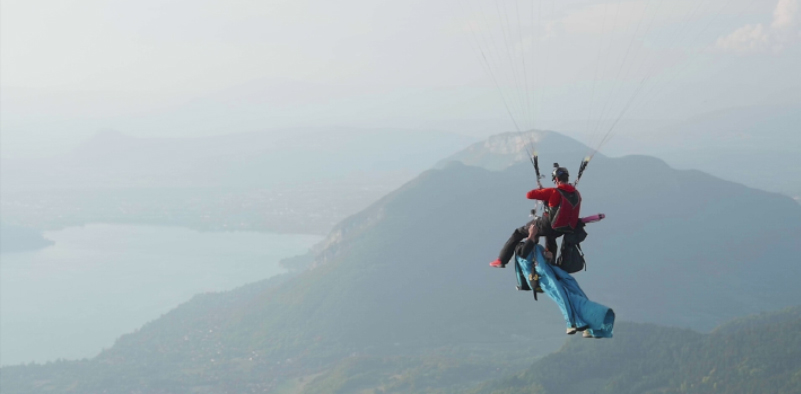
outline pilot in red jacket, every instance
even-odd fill
[[[546,237],[546,249],[556,257],[556,238],[566,233],[573,232],[578,224],[581,202],[581,195],[575,187],[569,184],[569,174],[566,168],[557,166],[552,173],[552,180],[557,186],[553,188],[542,188],[529,191],[526,196],[529,199],[540,200],[546,202],[546,208],[543,216],[537,217],[525,225],[515,230],[500,252],[498,259],[490,263],[490,266],[503,268],[513,255],[515,248],[520,241],[528,237],[529,227],[533,224],[537,226],[539,234]]]

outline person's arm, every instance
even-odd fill
[[[530,255],[534,248],[538,243],[538,237],[537,233],[538,231],[536,225],[532,224],[528,227],[528,236],[517,246],[516,251],[517,255],[522,257],[526,257]]]
[[[527,251],[526,257],[530,253],[534,246],[534,245],[538,244],[539,235],[538,234],[538,229],[535,224],[531,224],[529,228],[529,234],[525,242],[525,247]],[[551,252],[546,249],[543,252],[544,257],[548,260],[551,260],[553,256],[552,252]]]
[[[549,201],[555,189],[551,188],[544,189],[535,189],[530,191],[526,194],[527,199],[531,199],[545,201]]]

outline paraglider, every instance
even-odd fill
[[[587,160],[582,163],[576,182],[569,184],[569,171],[555,163],[551,179],[557,187],[544,189],[541,185],[537,158],[533,156],[532,160],[536,173],[539,188],[529,191],[525,197],[547,203],[541,216],[536,216],[536,208],[532,211],[535,215],[533,220],[514,231],[501,250],[499,258],[490,263],[491,267],[504,268],[511,257],[515,255],[515,270],[518,284],[517,290],[532,290],[536,301],[538,293],[544,293],[556,302],[566,322],[566,334],[571,335],[581,331],[584,338],[612,338],[615,316],[613,309],[590,300],[570,274],[586,268],[584,257],[580,244],[586,238],[585,225],[606,218],[603,213],[579,219],[581,196],[575,186],[586,167]],[[557,240],[560,236],[564,238],[557,258]],[[537,244],[540,236],[546,236],[546,247]]]
[[[583,37],[582,43],[598,43],[593,50],[572,51],[560,43],[580,41],[559,41],[575,33],[575,21],[564,17],[566,9],[577,5],[569,2],[472,0],[457,3],[463,12],[460,22],[491,85],[497,91],[500,102],[518,134],[508,133],[507,138],[515,137],[511,151],[521,148],[517,141],[529,139],[523,146],[535,169],[537,188],[528,192],[526,197],[544,205],[540,216],[534,208],[534,219],[514,231],[490,266],[503,269],[514,256],[519,288],[544,291],[558,304],[568,323],[568,334],[588,325],[591,337],[611,337],[614,317],[612,310],[588,300],[571,274],[587,268],[581,243],[587,235],[584,225],[603,219],[603,214],[580,218],[582,198],[576,187],[593,157],[614,135],[624,117],[633,110],[661,96],[665,90],[674,88],[673,80],[695,63],[696,58],[716,42],[701,39],[730,6],[729,2],[703,1],[685,3],[687,17],[694,18],[719,6],[705,24],[677,24],[675,29],[659,28],[658,16],[665,6],[672,3],[660,0],[641,2],[608,2],[587,11],[599,28],[592,37]],[[538,132],[554,121],[556,115],[586,124],[575,131],[585,133],[589,151],[581,163],[574,182],[570,185],[568,169],[555,164],[552,176],[556,187],[546,188],[542,186],[537,152]],[[659,48],[684,48],[684,58],[675,64],[666,64]],[[540,236],[547,238],[544,247],[532,242]],[[586,94],[574,96],[573,91],[585,87]],[[747,1],[739,11],[744,12],[751,5]],[[557,238],[563,240],[557,251]],[[533,227],[537,228],[537,235],[530,232]],[[578,63],[587,67],[572,67]]]
[[[579,224],[579,217],[581,202],[581,195],[575,187],[569,183],[569,171],[555,163],[552,175],[552,180],[557,187],[551,188],[540,188],[529,191],[526,198],[547,202],[543,215],[532,220],[525,226],[516,229],[501,250],[498,259],[489,264],[493,267],[504,267],[511,257],[517,244],[528,235],[528,229],[530,225],[535,224],[542,235],[546,236],[546,249],[556,255],[556,239],[567,233],[573,233]]]

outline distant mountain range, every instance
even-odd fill
[[[437,160],[462,148],[475,140],[456,134],[443,132],[382,129],[327,128],[323,129],[296,129],[232,134],[199,138],[138,138],[111,131],[99,133],[67,155],[48,159],[4,159],[0,168],[5,189],[92,189],[180,187],[191,188],[208,188],[213,187],[244,188],[305,185],[316,181],[346,181],[354,179],[381,180],[406,180],[431,167]]]
[[[525,222],[532,203],[523,196],[535,184],[530,163],[516,161],[523,147],[512,134],[476,144],[409,182],[362,211],[340,222],[311,255],[285,263],[297,272],[222,294],[199,296],[134,333],[121,337],[114,346],[92,360],[3,369],[3,381],[10,393],[94,391],[207,392],[293,389],[287,392],[329,392],[309,382],[340,367],[334,381],[354,379],[361,361],[382,356],[394,360],[371,368],[408,371],[411,364],[429,366],[405,378],[398,377],[396,392],[422,391],[422,387],[467,387],[525,366],[532,358],[556,350],[563,341],[564,324],[555,305],[547,298],[535,303],[530,293],[514,291],[513,271],[488,268],[510,231]],[[674,170],[658,159],[642,156],[607,158],[599,155],[592,161],[579,187],[584,197],[583,213],[606,212],[608,219],[588,227],[590,235],[584,246],[589,269],[576,275],[588,296],[614,308],[619,319],[706,331],[736,317],[796,305],[801,296],[798,286],[801,224],[801,206],[788,197],[724,181],[698,171]],[[538,132],[534,134],[543,162],[577,163],[587,148],[554,132]],[[626,338],[632,332],[623,325],[616,336]],[[496,170],[483,169],[487,157]],[[628,341],[613,339],[607,347]]]
[[[798,158],[801,153],[801,105],[786,105],[754,106],[721,110],[700,115],[684,121],[667,125],[631,128],[618,136],[603,149],[614,153],[625,152],[636,152],[655,156],[680,169],[697,169],[722,178],[765,190],[784,193],[801,201],[801,162]]]
[[[205,230],[234,230],[324,234],[338,221],[358,211],[433,165],[441,158],[467,146],[474,139],[451,133],[389,129],[356,130],[343,128],[285,130],[188,139],[136,138],[113,132],[100,133],[67,155],[48,159],[0,160],[0,173],[3,215],[5,223],[43,229],[51,229],[94,222],[183,226]]]

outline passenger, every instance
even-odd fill
[[[528,235],[523,242],[518,244],[515,251],[516,257],[515,261],[516,269],[529,287],[535,291],[539,288],[557,303],[566,322],[566,334],[571,335],[583,330],[583,337],[590,338],[612,338],[615,315],[612,309],[589,300],[574,278],[562,269],[547,262],[553,257],[538,243],[538,226],[531,224],[527,230]]]

